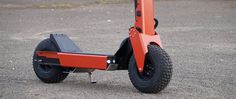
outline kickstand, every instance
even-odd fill
[[[97,81],[93,81],[92,72],[88,72],[90,81],[91,84],[95,84],[96,82]]]

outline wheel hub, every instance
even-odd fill
[[[153,64],[152,64],[148,58],[145,60],[145,64],[143,72],[138,75],[144,80],[148,80],[152,78],[154,74],[155,69]]]
[[[38,58],[38,57],[37,55],[37,59],[36,59],[38,63],[38,66],[40,70],[46,73],[50,72],[50,71],[52,68],[53,67],[49,65],[39,64],[43,62],[43,60]]]

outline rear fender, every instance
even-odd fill
[[[127,70],[128,68],[129,60],[133,52],[132,53],[132,48],[131,43],[129,38],[125,38],[122,42],[120,47],[116,53],[115,52],[116,62],[118,65],[118,70]]]

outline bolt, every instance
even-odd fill
[[[38,60],[38,62],[42,62],[42,60]]]
[[[107,60],[107,63],[110,64],[112,62],[109,60]]]
[[[143,68],[139,68],[140,72],[142,69]]]

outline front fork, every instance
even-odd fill
[[[130,30],[129,35],[130,41],[131,39],[131,43],[133,50],[133,51],[135,58],[137,66],[139,72],[143,72],[145,63],[145,57],[148,52],[148,45],[153,44],[154,44],[161,47],[162,48],[163,48],[160,38],[159,34],[157,33],[154,34],[156,35],[150,35],[141,33],[134,27],[133,26]]]

